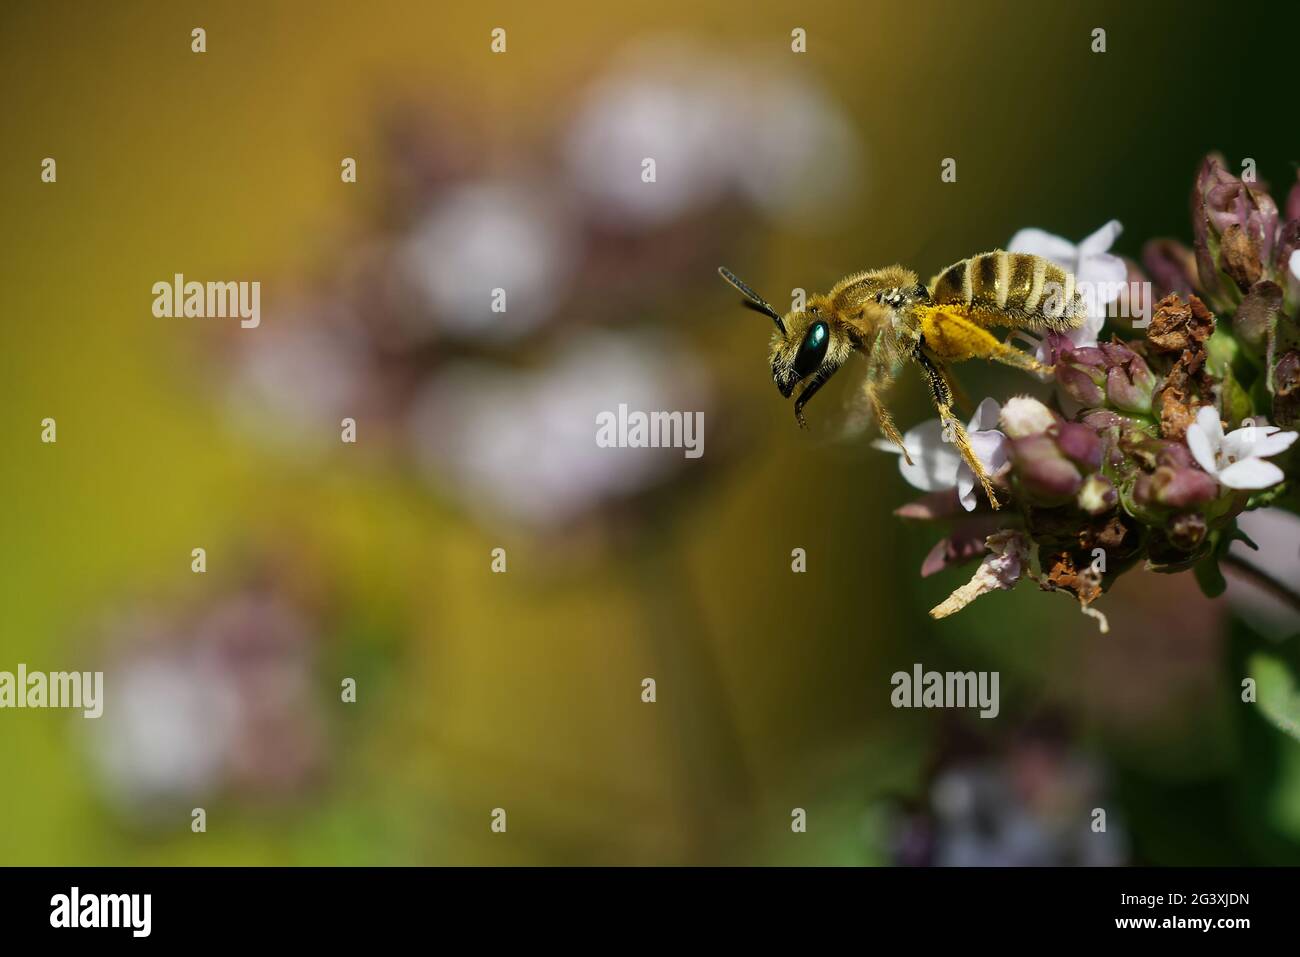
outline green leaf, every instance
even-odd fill
[[[1267,652],[1258,652],[1250,656],[1247,663],[1250,676],[1256,680],[1257,702],[1262,712],[1272,724],[1293,738],[1300,741],[1300,693],[1294,673],[1280,657]]]
[[[1226,582],[1219,565],[1218,555],[1212,552],[1194,566],[1194,575],[1203,593],[1209,598],[1218,598],[1226,589]]]

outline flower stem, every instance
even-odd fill
[[[1221,559],[1224,564],[1234,569],[1288,604],[1300,613],[1300,593],[1237,554],[1229,551]]]

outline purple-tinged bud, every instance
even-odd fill
[[[1221,170],[1221,182],[1211,187],[1206,196],[1206,206],[1211,225],[1223,236],[1234,226],[1241,227],[1246,241],[1257,245],[1265,261],[1270,258],[1280,216],[1276,203],[1264,189],[1257,189]]]
[[[1076,365],[1086,370],[1091,369],[1101,370],[1105,368],[1107,360],[1106,355],[1100,346],[1084,346],[1071,349],[1069,357]]]
[[[1218,497],[1218,483],[1212,476],[1196,468],[1177,468],[1161,464],[1154,472],[1140,476],[1134,487],[1134,499],[1142,505],[1158,505],[1171,508],[1188,508],[1207,503]]]
[[[1124,454],[1119,444],[1126,422],[1124,418],[1117,413],[1107,409],[1095,409],[1084,413],[1080,418],[1080,423],[1094,431],[1102,442],[1102,458],[1109,466],[1117,468],[1123,464]]]
[[[1086,478],[1077,495],[1077,503],[1080,509],[1092,515],[1100,515],[1112,510],[1118,504],[1118,493],[1111,481],[1099,473],[1093,473]]]
[[[1185,297],[1196,289],[1196,255],[1180,243],[1171,239],[1154,239],[1145,244],[1142,254],[1143,264],[1150,274],[1159,294],[1157,299],[1173,293]]]
[[[1287,220],[1279,229],[1277,247],[1274,263],[1274,273],[1280,283],[1285,283],[1290,272],[1290,260],[1292,255],[1296,250],[1300,250],[1300,217]]]
[[[1055,368],[1056,380],[1067,394],[1086,408],[1109,405],[1120,410],[1145,414],[1149,413],[1156,380],[1145,360],[1122,342],[1111,342],[1072,350],[1062,355]]]
[[[1119,468],[1124,465],[1129,451],[1149,443],[1153,445],[1158,442],[1155,423],[1142,419],[1136,419],[1109,409],[1095,409],[1084,412],[1078,422],[1095,432],[1102,441],[1102,460],[1108,467]],[[1147,467],[1152,467],[1156,464],[1154,451]]]
[[[1219,269],[1233,279],[1241,293],[1264,276],[1264,268],[1272,265],[1280,215],[1276,204],[1264,189],[1255,189],[1227,171],[1220,156],[1213,154],[1204,161],[1198,174],[1192,200],[1192,215],[1195,238],[1195,249],[1200,287],[1213,297],[1219,310],[1232,305],[1236,298],[1224,299]]]
[[[1158,465],[1179,469],[1195,469],[1197,465],[1189,447],[1185,443],[1169,441],[1164,443],[1156,455],[1156,461]]]
[[[1078,420],[1100,434],[1110,430],[1118,430],[1125,425],[1126,419],[1117,412],[1102,408],[1086,411]]]
[[[1192,552],[1204,541],[1207,530],[1206,520],[1201,514],[1194,512],[1178,514],[1170,521],[1167,534],[1169,542],[1175,547],[1183,551]]]
[[[1036,504],[1050,506],[1065,504],[1074,496],[1082,483],[1082,477],[1075,465],[1063,455],[1056,441],[1048,433],[1011,440],[1011,450],[1014,472],[1027,496]]]
[[[1219,182],[1220,174],[1227,175],[1223,168],[1222,159],[1218,154],[1210,154],[1204,159],[1198,171],[1191,199],[1191,214],[1194,238],[1194,253],[1197,265],[1197,287],[1210,297],[1216,296],[1220,288],[1217,263],[1210,245],[1212,238],[1217,248],[1217,235],[1211,235],[1209,215],[1206,204],[1206,195]]]
[[[1058,332],[1050,331],[1044,336],[1043,343],[1046,354],[1046,360],[1048,364],[1054,365],[1062,356],[1067,355],[1076,348],[1073,342],[1065,335]]]
[[[1101,464],[1101,440],[1096,431],[1081,423],[1061,422],[1050,431],[1063,454],[1081,468],[1089,471],[1098,469]]]
[[[1094,408],[1104,404],[1104,395],[1103,388],[1106,380],[1105,373],[1099,369],[1075,363],[1072,358],[1061,357],[1055,364],[1054,373],[1058,384],[1067,395],[1086,408]]]
[[[1096,350],[1101,353],[1103,365],[1107,370],[1117,365],[1123,365],[1136,355],[1127,345],[1120,341],[1098,342]]]
[[[1125,411],[1140,413],[1149,413],[1156,380],[1154,375],[1144,360],[1125,346],[1113,344],[1107,348],[1107,356],[1113,361],[1107,372],[1106,394],[1109,404]]]

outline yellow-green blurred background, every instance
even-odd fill
[[[965,577],[917,575],[936,533],[890,515],[910,495],[890,456],[827,438],[832,398],[809,405],[813,434],[798,432],[764,365],[767,330],[713,274],[722,260],[779,304],[794,286],[820,290],[851,271],[902,260],[924,275],[1035,225],[1077,241],[1113,217],[1126,227],[1115,251],[1134,257],[1147,237],[1188,235],[1186,196],[1200,156],[1256,157],[1263,177],[1287,186],[1297,145],[1286,71],[1297,28],[1210,22],[1177,3],[732,3],[662,0],[652,3],[51,3],[2,9],[0,189],[8,234],[0,290],[0,669],[111,669],[204,640],[190,633],[231,595],[273,591],[309,623],[263,674],[254,625],[233,673],[244,699],[270,702],[245,739],[279,742],[236,774],[228,752],[194,764],[207,734],[203,708],[159,750],[150,787],[135,788],[92,723],[59,711],[0,711],[0,864],[290,864],[887,863],[944,762],[969,750],[999,769],[1044,725],[1052,727],[1048,777],[1069,761],[1086,762],[1115,824],[1115,859],[1165,863],[1293,861],[1300,846],[1300,758],[1237,708],[1226,601],[1207,602],[1189,579],[1133,573],[1104,601],[1113,629],[1104,637],[1063,598],[1022,587],[936,625],[924,613]],[[545,195],[584,97],[635,47],[680,43],[688,62],[787,78],[834,112],[854,145],[843,197],[799,218],[724,196],[667,224],[582,245],[570,295],[542,327],[505,343],[434,339],[388,359],[380,384],[456,357],[499,363],[506,384],[607,331],[668,335],[707,383],[706,452],[648,492],[556,522],[530,522],[420,470],[394,423],[361,414],[357,446],[339,444],[332,411],[280,431],[255,396],[232,414],[239,356],[289,321],[294,302],[328,297],[365,254],[379,260],[442,181],[411,187],[423,155],[456,168],[451,183],[522,173]],[[889,707],[889,674],[912,666],[1001,671],[1003,713],[994,721]],[[262,328],[239,331],[230,320],[155,319],[150,286],[173,276],[263,281]],[[775,152],[807,135],[797,112],[755,110],[749,125]],[[172,725],[167,703],[193,702],[183,682],[133,721],[146,740]],[[905,377],[893,402],[905,426],[928,416],[919,383]],[[1010,394],[1005,374],[967,368],[961,376],[970,394]],[[174,622],[142,646],[136,616]],[[816,152],[792,190],[817,186]],[[371,301],[363,278],[347,294],[362,313]],[[343,677],[357,678],[357,703],[338,701]],[[343,156],[357,158],[358,182],[339,181]],[[808,573],[790,573],[792,548],[807,549]],[[958,159],[957,183],[939,181],[942,158]],[[44,417],[57,419],[57,444],[39,442]],[[489,51],[492,28],[507,29],[507,53]],[[808,833],[790,832],[794,807],[808,810]],[[1107,29],[1107,53],[1090,52],[1092,28]],[[190,52],[192,28],[207,30],[207,53]],[[57,159],[57,183],[40,181],[42,158]],[[794,27],[807,30],[808,53],[790,52]],[[658,702],[641,702],[643,677],[657,679]],[[495,547],[507,549],[508,573],[490,572]],[[191,810],[207,809],[207,832],[191,833]],[[488,827],[495,807],[509,813],[505,835]],[[189,569],[196,546],[209,554],[205,575]],[[203,770],[172,781],[169,761]]]

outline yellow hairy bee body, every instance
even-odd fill
[[[1074,276],[1045,258],[996,250],[965,259],[942,270],[928,285],[919,283],[915,273],[899,265],[849,275],[825,294],[809,296],[803,308],[782,315],[730,271],[720,267],[720,274],[745,295],[748,305],[769,316],[776,325],[769,356],[773,379],[784,398],[793,396],[796,419],[804,426],[803,407],[855,351],[868,361],[864,390],[880,430],[911,459],[881,397],[904,363],[915,362],[924,372],[933,400],[962,457],[978,477],[993,508],[1000,507],[991,481],[971,448],[964,425],[952,415],[953,391],[945,364],[972,358],[987,358],[1045,377],[1052,371],[1033,357],[996,337],[991,328],[1062,332],[1079,327],[1087,316]]]
[[[1000,250],[978,255],[951,265],[931,280],[929,287],[932,300],[937,304],[958,304],[970,306],[968,317],[985,327],[999,326],[1038,330],[1066,331],[1082,323],[1085,305],[1077,291],[1074,276],[1047,259],[1027,254],[1010,253]]]

